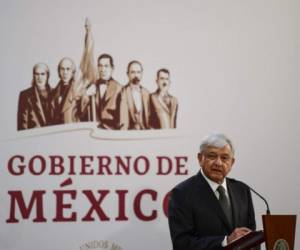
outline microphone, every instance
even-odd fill
[[[245,183],[244,183],[250,190],[263,200],[266,205],[267,208],[266,213],[268,215],[272,214],[270,212],[270,211],[268,203],[266,199],[256,191],[248,185]],[[236,182],[238,181],[232,178],[229,178],[235,182]]]

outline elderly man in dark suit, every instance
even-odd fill
[[[198,158],[201,168],[199,173],[176,186],[172,191],[169,206],[169,226],[174,250],[198,250],[202,249],[213,250],[223,249],[228,244],[254,230],[256,226],[253,205],[250,191],[247,185],[239,181],[234,180],[227,177],[234,163],[234,149],[230,140],[224,134],[213,134],[204,139],[200,147]]]
[[[54,124],[61,124],[78,122],[79,120],[77,113],[77,105],[78,97],[75,90],[75,76],[76,68],[75,64],[71,58],[65,57],[60,60],[58,67],[58,73],[60,80],[53,92],[53,98],[52,102],[54,107]]]
[[[52,96],[52,91],[48,82],[50,74],[49,69],[47,65],[43,63],[39,63],[33,66],[33,75],[32,86],[27,89],[22,91],[19,96],[18,113],[18,130],[21,130],[34,128],[47,126],[53,124],[53,107],[51,102]]]

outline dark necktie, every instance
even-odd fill
[[[225,191],[224,187],[220,185],[217,189],[217,190],[219,194],[219,201],[224,212],[230,224],[231,226],[232,224],[232,214],[230,204],[228,199],[225,193]]]

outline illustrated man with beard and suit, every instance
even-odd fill
[[[112,78],[112,74],[114,69],[114,64],[112,56],[108,54],[103,54],[98,57],[98,65],[99,79],[87,89],[86,94],[82,97],[81,113],[82,111],[81,120],[86,121],[95,121],[99,122],[99,127],[106,129],[119,129],[119,115],[120,97],[122,86],[117,81]]]
[[[62,58],[58,65],[58,73],[60,80],[55,89],[53,95],[54,117],[54,124],[61,124],[78,122],[79,120],[77,113],[78,97],[75,92],[75,76],[76,68],[75,64],[72,59],[66,57]]]
[[[234,154],[234,149],[231,141],[224,134],[212,134],[205,138],[201,144],[198,158],[201,168],[197,174],[179,184],[172,190],[169,205],[169,226],[174,250],[197,250],[201,249],[214,250],[220,250],[228,244],[245,235],[256,228],[255,218],[253,205],[249,187],[244,183],[227,177],[235,161]]]
[[[157,71],[157,77],[156,82],[158,87],[156,91],[150,95],[150,124],[151,128],[158,129],[163,129],[176,128],[176,121],[177,117],[178,103],[177,98],[169,94],[170,80],[170,74],[169,70],[165,69],[161,69]]]
[[[131,61],[128,65],[127,70],[127,74],[129,79],[129,83],[123,87],[121,95],[120,112],[120,128],[123,130],[140,130],[149,129],[149,93],[147,89],[140,85],[143,73],[143,69],[142,64],[138,61]]]
[[[34,128],[48,126],[52,124],[53,116],[53,108],[51,102],[51,89],[48,82],[50,75],[49,69],[47,65],[43,63],[39,63],[33,66],[33,75],[32,86],[27,89],[22,91],[19,96],[18,113],[18,130],[21,130]]]

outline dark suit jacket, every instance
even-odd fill
[[[149,101],[150,95],[147,89],[141,86],[140,87],[141,91],[142,103],[142,113],[139,121],[136,116],[136,110],[133,97],[131,92],[131,88],[129,82],[128,84],[124,86],[121,92],[120,111],[120,129],[123,130],[129,130],[136,129],[135,125],[139,123],[141,128],[139,129],[149,129]]]
[[[52,102],[54,109],[54,123],[57,124],[61,124],[78,122],[79,120],[77,113],[77,102],[74,88],[75,84],[73,80],[68,84],[67,89],[65,96],[62,92],[62,88],[63,84],[60,80],[53,92],[53,98]]]
[[[202,250],[200,249],[214,250],[223,249],[221,244],[225,236],[230,234],[235,227],[247,227],[253,230],[256,228],[254,212],[250,190],[244,183],[227,178],[227,186],[230,198],[231,205],[233,212],[233,226],[230,225],[222,209],[216,196],[207,182],[199,170],[199,173],[176,186],[172,191],[169,206],[169,226],[174,250]]]
[[[119,124],[119,115],[120,97],[122,86],[118,82],[111,78],[108,82],[107,88],[103,98],[100,97],[100,93],[98,85],[99,85],[99,79],[96,83],[96,88],[95,103],[93,104],[90,96],[85,95],[82,97],[81,106],[82,113],[81,118],[82,121],[90,121],[97,120],[100,124],[100,128],[113,129],[119,129],[120,125]],[[96,118],[93,118],[92,111],[92,105],[95,105],[96,111]]]
[[[44,107],[42,104],[41,97],[37,88],[37,87],[33,86],[27,89],[22,91],[19,96],[17,123],[18,123],[18,130],[22,130],[27,129],[52,125],[53,121],[53,107],[51,103],[51,97],[52,91],[49,85],[47,85],[46,89],[48,93],[48,97],[46,101]]]
[[[156,91],[150,95],[150,114],[149,123],[151,128],[158,129],[163,129],[176,128],[176,123],[178,106],[178,102],[176,97],[169,95],[170,99],[170,107],[163,103],[159,100],[159,93]]]

